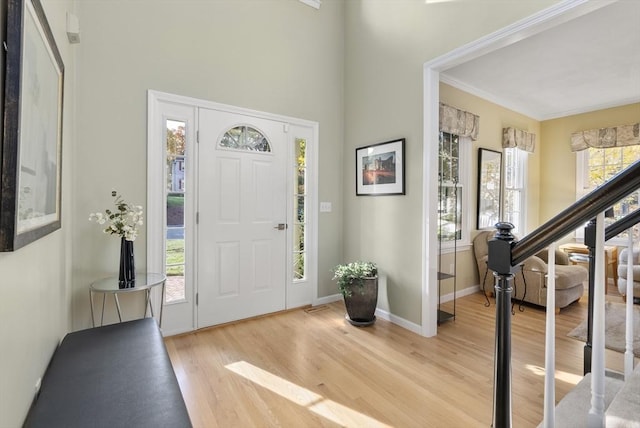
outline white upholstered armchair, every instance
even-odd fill
[[[536,255],[528,258],[522,264],[522,270],[515,273],[513,299],[520,300],[540,306],[546,306],[547,280],[547,251],[543,250]],[[566,254],[562,251],[556,250],[556,309],[564,308],[571,303],[580,299],[584,292],[584,285],[588,279],[588,270],[581,266],[570,265]],[[479,275],[480,287],[488,294],[493,293],[495,279],[492,273],[487,270],[488,250],[488,241],[495,236],[495,230],[487,230],[479,233],[474,239],[473,244]]]
[[[618,282],[617,284],[620,294],[626,298],[627,290],[626,291],[627,283],[627,273],[628,249],[626,248],[619,252],[618,265]],[[640,297],[640,250],[636,248],[632,251],[631,264],[632,262],[633,284],[633,294],[636,299]]]

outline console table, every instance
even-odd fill
[[[94,308],[93,297],[94,293],[103,293],[101,319],[100,326],[103,324],[106,295],[112,293],[116,305],[119,321],[122,322],[121,310],[118,298],[118,294],[145,291],[145,309],[143,319],[147,314],[147,307],[150,311],[151,317],[154,316],[152,303],[150,296],[152,288],[157,286],[161,286],[162,290],[159,320],[159,324],[161,327],[162,320],[163,304],[165,292],[166,275],[157,273],[136,273],[136,278],[132,285],[121,286],[117,277],[112,277],[106,278],[93,282],[90,286],[90,304],[93,328],[95,327]]]

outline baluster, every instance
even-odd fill
[[[629,379],[633,370],[634,361],[633,344],[634,338],[633,323],[634,325],[633,308],[634,295],[633,286],[634,279],[633,272],[634,259],[633,248],[633,227],[628,230],[627,264],[626,298],[626,320],[625,337],[626,341],[625,358],[625,365],[624,369],[625,377],[625,381]]]
[[[604,269],[604,213],[602,212],[597,215],[596,222],[596,230],[594,290],[593,334],[591,374],[592,372],[591,385],[591,406],[588,416],[588,428],[600,428],[605,426],[604,409],[604,379],[605,373],[604,356],[605,314],[604,315],[605,297],[603,285],[605,280]]]
[[[555,424],[555,305],[555,270],[555,254],[556,244],[552,243],[548,248],[548,260],[546,314],[545,353],[545,382],[544,405],[544,428],[554,428]]]

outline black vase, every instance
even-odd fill
[[[346,319],[354,326],[362,327],[371,325],[376,321],[375,312],[377,306],[378,288],[378,277],[372,277],[370,278],[365,278],[360,281],[352,281],[351,286],[351,296],[344,296],[344,299],[347,312]]]
[[[121,240],[120,265],[119,272],[119,288],[130,288],[135,286],[135,266],[133,241],[129,241],[122,237]]]

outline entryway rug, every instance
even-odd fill
[[[605,347],[609,349],[624,353],[626,344],[625,343],[625,303],[606,302],[605,307]],[[637,305],[633,305],[634,317],[634,328],[633,332],[634,336],[633,347],[635,356],[640,358],[640,307]],[[568,333],[567,336],[586,342],[587,326],[587,322],[586,320]]]

